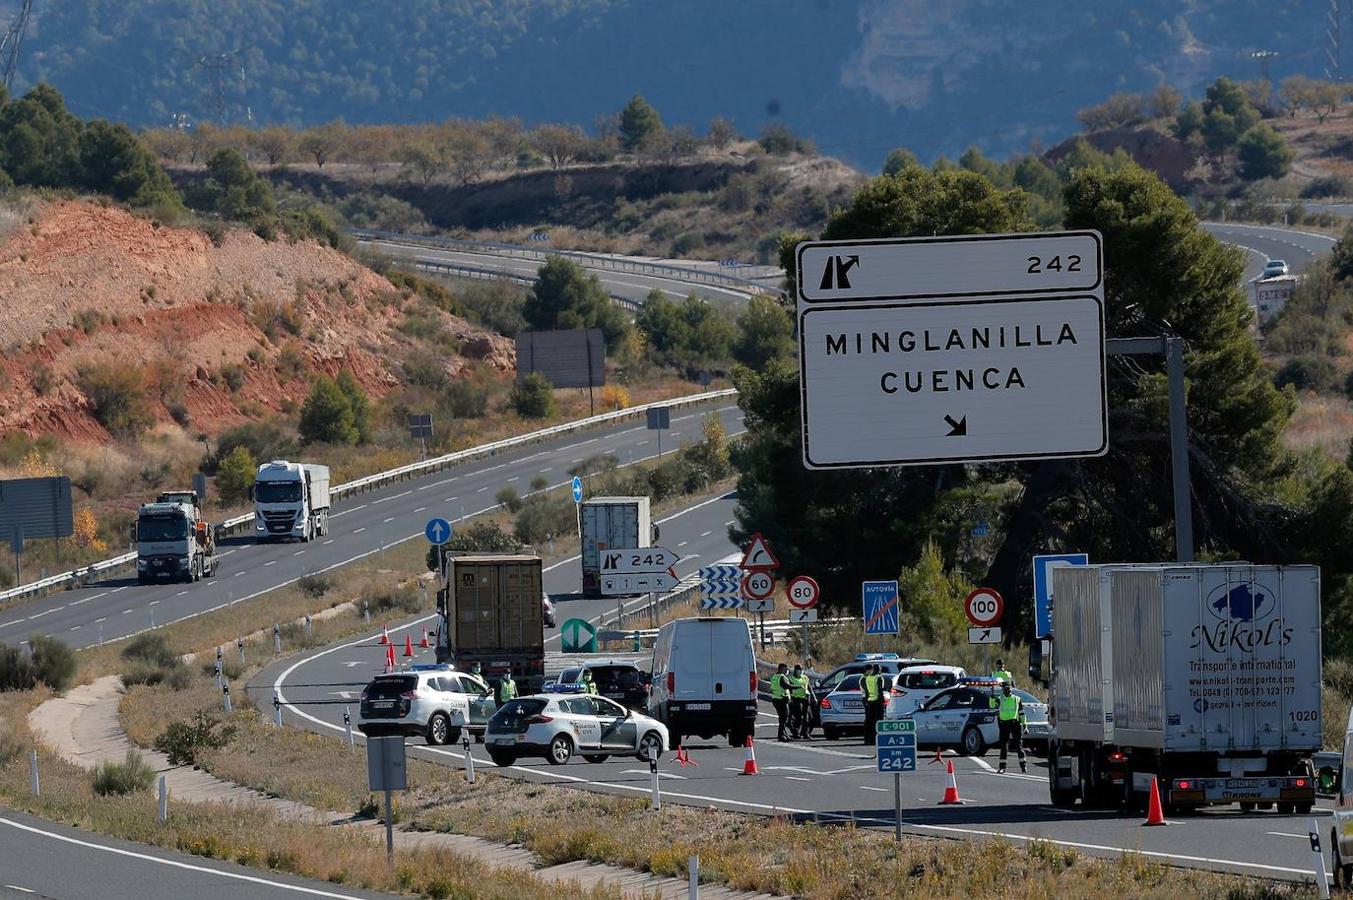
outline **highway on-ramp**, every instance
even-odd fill
[[[1201,226],[1223,242],[1239,247],[1247,253],[1244,278],[1247,282],[1257,277],[1270,259],[1282,259],[1288,263],[1292,274],[1299,274],[1307,269],[1321,256],[1329,252],[1336,242],[1336,238],[1314,232],[1268,226],[1207,222]]]
[[[641,421],[631,421],[528,445],[363,494],[354,494],[335,506],[328,534],[311,542],[255,543],[251,536],[232,538],[223,545],[219,573],[194,584],[168,583],[138,586],[134,577],[120,577],[77,590],[56,593],[0,611],[0,641],[17,642],[36,634],[50,634],[79,649],[255,598],[311,574],[333,569],[380,553],[399,542],[422,537],[426,521],[436,515],[457,521],[494,508],[498,489],[515,487],[520,495],[528,494],[532,480],[543,477],[552,486],[564,486],[571,478],[570,470],[597,456],[611,456],[622,466],[657,456],[656,438]],[[701,424],[708,413],[716,411],[730,436],[742,433],[741,414],[729,399],[718,403],[675,411],[664,439],[664,453],[702,437]],[[574,581],[560,584],[561,593],[580,590],[581,574],[570,570]]]

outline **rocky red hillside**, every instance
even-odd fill
[[[232,230],[214,240],[197,229],[167,227],[116,208],[85,202],[59,202],[0,212],[9,232],[0,238],[0,348],[0,434],[18,430],[87,442],[104,442],[112,437],[94,415],[87,391],[90,370],[130,370],[140,378],[154,419],[211,434],[249,418],[294,410],[307,395],[309,375],[350,369],[374,398],[397,386],[398,359],[412,340],[397,328],[411,297],[339,251],[313,243],[266,242],[248,231]],[[503,372],[514,368],[512,343],[439,311],[435,327],[464,349],[464,356],[446,355],[445,365],[452,376],[474,357]]]

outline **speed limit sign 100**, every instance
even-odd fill
[[[965,612],[972,625],[979,627],[987,627],[996,625],[1002,619],[1004,604],[1003,599],[997,591],[987,588],[978,588],[968,595],[965,602]]]
[[[811,576],[801,575],[790,581],[787,587],[787,598],[789,603],[797,609],[808,609],[816,606],[819,596],[819,585]]]

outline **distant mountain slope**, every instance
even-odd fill
[[[751,134],[777,116],[832,154],[873,169],[893,145],[909,145],[924,158],[957,153],[972,142],[995,154],[1058,140],[1075,127],[1074,112],[1118,89],[1147,89],[1164,79],[1194,93],[1219,73],[1246,79],[1258,73],[1250,51],[1276,49],[1273,74],[1321,74],[1327,0],[1136,0],[1129,2],[966,0],[695,0],[420,0],[393,4],[368,0],[41,0],[19,69],[19,90],[42,78],[57,84],[78,114],[165,125],[175,113],[210,120],[222,104],[231,121],[313,123],[341,117],[350,122],[419,121],[494,114],[590,124],[596,115],[616,111],[635,90],[643,91],[668,121],[702,129],[712,116],[726,115]]]

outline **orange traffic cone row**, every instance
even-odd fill
[[[428,649],[430,646],[428,633],[425,627],[422,631],[422,636],[418,646],[423,649]]]
[[[385,671],[388,674],[394,671],[396,665],[395,656],[395,652],[393,644],[386,644]]]
[[[1147,818],[1142,826],[1162,826],[1168,824],[1164,816],[1157,780],[1153,778],[1150,789]]]
[[[744,767],[740,775],[760,775],[757,765],[754,753],[753,740],[750,735],[746,738],[745,749],[745,756]]]
[[[964,803],[959,796],[956,784],[956,779],[953,761],[949,760],[947,763],[946,774],[946,786],[942,800],[936,805],[956,805]]]
[[[383,625],[382,634],[379,641],[380,645],[390,645],[391,643],[388,633],[388,628]]]
[[[406,633],[406,641],[403,655],[406,658],[412,658],[414,655],[412,640],[411,635]]]

